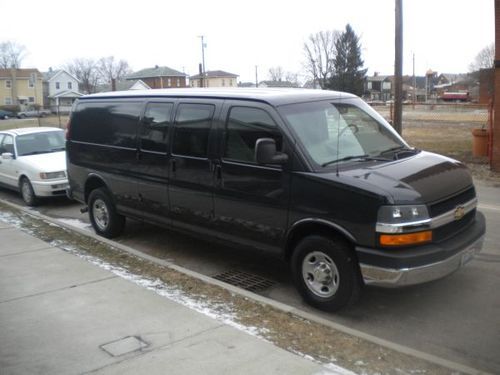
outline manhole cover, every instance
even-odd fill
[[[230,270],[217,275],[213,276],[213,278],[252,292],[258,292],[266,289],[274,285],[274,282],[257,275],[251,274],[246,272],[235,270]]]
[[[129,336],[106,344],[104,344],[99,347],[110,355],[116,357],[136,351],[140,351],[149,345],[139,337],[133,336]]]

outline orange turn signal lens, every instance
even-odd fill
[[[432,241],[432,231],[423,231],[419,232],[404,234],[381,234],[379,240],[381,245],[386,246],[403,246],[419,244]]]

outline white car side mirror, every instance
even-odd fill
[[[10,160],[14,159],[14,155],[13,154],[9,152],[4,152],[6,153],[2,153],[1,156],[3,160]]]

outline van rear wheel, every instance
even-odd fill
[[[125,223],[125,217],[116,212],[116,208],[108,191],[104,188],[99,188],[92,191],[89,196],[88,203],[90,220],[95,231],[100,235],[107,238],[113,238],[119,235],[123,230]]]
[[[299,242],[294,251],[291,264],[294,281],[297,288],[306,302],[317,308],[327,311],[334,311],[352,304],[358,299],[361,289],[361,279],[357,262],[348,244],[342,240],[319,235],[310,235]]]

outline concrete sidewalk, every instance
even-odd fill
[[[309,360],[281,349],[260,339],[219,322],[128,281],[62,250],[54,247],[11,226],[0,222],[0,374],[81,374],[90,372],[100,374],[325,374],[334,373]]]

